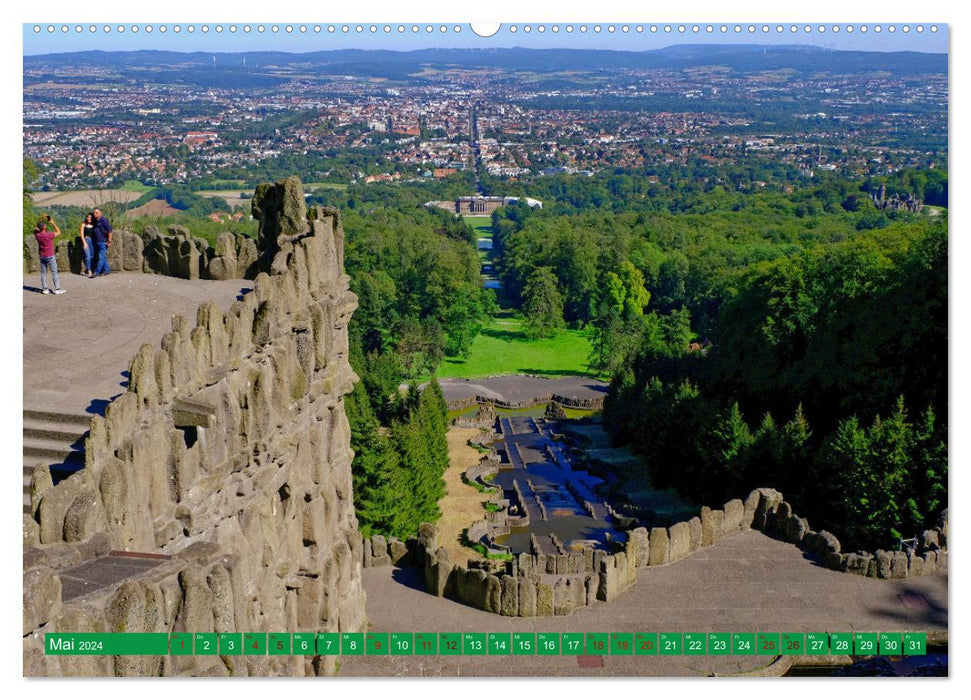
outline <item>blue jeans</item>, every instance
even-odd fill
[[[42,289],[46,289],[46,271],[49,269],[52,275],[53,289],[60,289],[57,263],[56,258],[52,256],[53,257],[44,257],[40,258],[40,277]]]
[[[107,255],[107,242],[99,242],[94,245],[96,245],[98,260],[95,274],[106,274],[110,273]]]
[[[84,245],[82,251],[85,265],[85,269],[88,273],[93,272],[92,264],[93,252],[93,240],[89,237],[84,237],[83,242],[87,245]]]

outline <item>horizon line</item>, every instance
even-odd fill
[[[532,47],[515,45],[511,46],[486,46],[480,47],[430,46],[409,49],[395,48],[373,48],[347,47],[316,49],[301,51],[274,49],[215,50],[195,49],[133,48],[112,50],[98,49],[83,49],[38,53],[23,53],[24,58],[91,53],[104,54],[158,53],[239,55],[257,53],[269,53],[291,55],[302,55],[351,51],[399,53],[404,54],[425,51],[512,51],[516,50],[542,52],[552,51],[627,53],[642,54],[680,47],[722,47],[735,48],[752,47],[769,48],[777,50],[798,50],[813,49],[829,53],[877,53],[881,54],[908,53],[942,56],[948,56],[950,51],[934,51],[915,49],[903,49],[881,50],[862,48],[839,48],[808,44],[788,43],[790,44],[715,42],[686,42],[651,48],[638,49],[628,48],[581,47],[561,46]]]

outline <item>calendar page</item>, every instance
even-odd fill
[[[821,21],[203,22],[27,21],[22,25],[23,677],[758,677],[947,676],[949,615],[948,24]]]

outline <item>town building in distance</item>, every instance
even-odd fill
[[[439,208],[456,214],[477,215],[490,215],[501,207],[514,204],[520,201],[533,208],[542,208],[542,201],[526,197],[474,196],[463,196],[451,201],[434,201],[428,202],[423,206]]]

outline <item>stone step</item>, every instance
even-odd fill
[[[83,468],[84,464],[83,439],[90,429],[91,415],[83,413],[71,413],[53,410],[35,408],[23,410],[23,513],[30,513],[30,486],[34,469],[40,464],[49,464],[55,483],[65,475]]]
[[[84,413],[69,413],[45,409],[23,409],[23,419],[25,427],[34,422],[67,424],[78,427],[82,433],[89,430],[92,415]]]
[[[78,443],[87,433],[89,428],[88,424],[83,425],[65,422],[36,419],[24,420],[23,431],[24,438],[31,438],[64,442],[68,444]]]
[[[66,461],[72,454],[76,452],[69,443],[63,441],[40,438],[29,438],[25,435],[23,446],[23,454],[26,459],[44,459],[50,462],[59,462]]]

